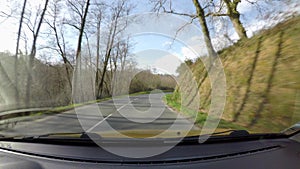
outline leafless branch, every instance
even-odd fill
[[[82,17],[83,13],[81,9],[80,11],[77,6],[71,1],[73,0],[67,0],[68,4],[70,4],[71,9],[74,11],[76,11],[74,12],[80,16],[81,19],[83,16]]]
[[[191,18],[190,22],[188,22],[183,25],[178,29],[177,29],[175,34],[173,38],[172,37],[172,41],[170,45],[171,46],[173,44],[177,37],[180,32],[181,31],[187,26],[193,23],[193,21],[198,17],[196,16],[192,18]]]
[[[63,24],[68,25],[78,30],[80,30],[80,28],[74,24],[67,22],[63,22]]]
[[[214,13],[210,12],[212,13],[208,13],[204,16],[206,17],[211,16],[215,17],[220,16],[228,16],[228,14],[220,13]]]
[[[185,16],[193,18],[197,17],[198,16],[194,14],[180,13],[174,11],[170,11],[164,10],[165,13],[168,13],[177,15],[181,16]]]

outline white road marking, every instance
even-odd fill
[[[111,116],[113,115],[111,114],[107,116],[96,124],[87,130],[86,131],[86,132],[90,132],[94,129],[104,121],[106,120]],[[128,102],[128,103],[123,105],[116,110],[119,111],[126,106],[132,103],[132,101]],[[138,100],[138,98],[133,99],[136,100]]]
[[[104,121],[110,117],[111,116],[113,115],[111,114],[107,116],[96,124],[87,130],[86,131],[86,132],[90,132],[94,129]]]
[[[132,101],[128,102],[128,103],[123,105],[116,110],[119,111],[126,106],[132,103]],[[138,98],[134,98],[136,99],[133,99],[133,101],[136,100],[138,100]]]

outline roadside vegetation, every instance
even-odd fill
[[[299,46],[300,32],[300,17],[294,17],[268,30],[263,30],[249,39],[244,39],[233,45],[219,52],[219,56],[223,63],[226,76],[227,86],[226,106],[223,115],[219,128],[230,128],[235,129],[246,128],[251,131],[258,132],[264,132],[271,131],[278,132],[299,121],[300,121],[299,113],[300,73],[300,50]],[[199,126],[203,125],[209,109],[211,89],[210,84],[209,77],[205,77],[206,71],[200,58],[189,64],[197,81],[202,83],[200,86],[199,91],[201,98],[199,112],[193,112],[182,108],[182,113],[193,117],[197,116],[196,122]],[[173,94],[165,96],[166,102],[176,110],[180,110],[180,95],[177,89]]]
[[[180,113],[192,121],[194,121],[194,124],[201,128],[206,120],[207,116],[207,113],[201,112],[196,112],[187,108],[182,106],[180,102],[178,102],[178,100],[173,98],[174,94],[166,94],[164,98],[165,103],[171,108],[175,111]],[[239,129],[241,130],[246,128],[240,125],[232,123],[232,122],[221,119],[217,130]]]

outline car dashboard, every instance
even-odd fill
[[[124,169],[140,168],[171,169],[193,168],[218,169],[231,169],[235,168],[252,169],[298,169],[300,165],[300,151],[299,134],[289,138],[262,139],[246,141],[224,142],[196,144],[179,144],[168,151],[162,154],[156,156],[145,158],[126,158],[110,153],[101,147],[88,145],[62,145],[45,143],[29,142],[20,142],[0,141],[0,168],[7,169],[49,169],[47,168],[74,169],[87,168],[91,169],[98,168],[113,169],[117,168]],[[126,146],[117,146],[125,152],[139,147],[133,143]]]

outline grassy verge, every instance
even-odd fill
[[[195,125],[199,126],[201,128],[204,124],[206,120],[207,116],[207,114],[202,112],[196,112],[185,107],[182,107],[180,103],[176,100],[174,99],[173,94],[166,94],[164,98],[165,103],[170,107],[178,112],[179,112],[185,116],[195,119]],[[236,129],[245,129],[244,127],[225,120],[223,119],[221,119],[219,123],[218,128],[219,130]]]
[[[260,133],[279,132],[299,121],[300,117],[296,115],[300,109],[299,109],[300,77],[300,50],[299,46],[300,32],[300,16],[285,21],[270,29],[258,33],[250,38],[243,39],[231,46],[219,52],[219,56],[221,60],[226,78],[226,99],[224,111],[222,118],[228,122],[228,123],[222,121],[222,126],[231,126],[232,121],[238,125],[247,127],[249,131]],[[207,72],[204,64],[201,59],[197,59],[190,67],[194,77],[200,86],[198,92],[202,94],[199,103],[203,112],[208,112],[210,108],[211,104],[212,83],[210,78],[204,76]],[[190,81],[182,83],[180,87],[187,92],[190,88]]]

